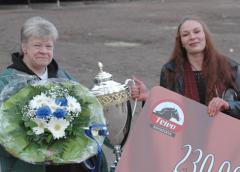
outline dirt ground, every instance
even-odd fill
[[[59,30],[60,36],[55,49],[55,56],[59,63],[75,76],[80,82],[90,88],[93,86],[93,79],[97,72],[97,62],[102,61],[105,70],[113,75],[113,79],[119,82],[122,82],[134,75],[143,80],[150,88],[158,83],[161,66],[166,62],[173,48],[173,44],[175,37],[176,27],[182,17],[189,15],[200,16],[209,26],[218,47],[225,54],[240,62],[240,1],[236,0],[171,0],[153,1],[149,0],[141,1],[123,1],[119,0],[114,2],[106,2],[88,3],[78,2],[61,4],[59,8],[55,4],[43,5],[45,4],[36,5],[31,8],[24,6],[0,6],[0,71],[10,63],[10,53],[19,49],[19,33],[22,23],[29,17],[38,15],[46,18],[53,22]]]
[[[115,81],[122,82],[134,75],[144,81],[149,88],[158,84],[161,66],[167,61],[171,53],[173,46],[177,24],[185,16],[192,15],[201,17],[208,25],[212,33],[217,45],[221,52],[240,62],[240,0],[146,0],[134,1],[120,0],[114,1],[110,2],[102,1],[83,3],[84,2],[61,3],[59,7],[54,4],[41,4],[30,7],[24,6],[0,6],[0,70],[2,70],[11,62],[10,53],[19,50],[19,34],[21,26],[26,19],[33,16],[41,16],[46,18],[53,22],[59,30],[60,38],[56,43],[55,54],[56,60],[83,84],[90,88],[93,86],[93,80],[97,72],[97,62],[100,61],[104,64],[104,70],[112,74]]]

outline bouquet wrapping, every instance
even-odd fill
[[[0,143],[9,153],[18,158],[30,163],[47,163],[54,164],[77,163],[81,162],[98,153],[99,145],[101,146],[104,140],[104,136],[98,131],[105,131],[105,120],[102,107],[96,97],[91,94],[89,90],[77,82],[60,79],[50,79],[45,81],[35,81],[28,82],[24,81],[12,82],[3,89],[0,96]],[[91,132],[91,137],[87,136],[85,132],[92,128],[96,129]]]

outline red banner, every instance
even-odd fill
[[[119,172],[240,172],[240,137],[238,139],[238,134],[240,135],[240,121],[225,114],[221,113],[218,114],[214,117],[209,117],[207,111],[207,107],[199,103],[158,86],[152,89],[150,96],[136,121],[126,144],[116,171]]]

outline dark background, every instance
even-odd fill
[[[28,4],[29,2],[32,3],[53,3],[58,1],[56,0],[0,0],[0,4],[4,5],[8,5],[8,4],[12,5],[17,4]],[[85,1],[95,1],[93,0],[59,0],[62,2],[70,2]]]

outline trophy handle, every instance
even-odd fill
[[[126,142],[127,139],[130,131],[132,120],[132,110],[130,101],[127,101],[127,109],[128,113],[127,111],[128,115],[127,120],[124,128],[125,132],[124,138],[123,139],[120,145],[121,145],[121,149],[123,147]]]
[[[131,83],[131,86],[135,85],[135,81],[132,79],[126,79],[125,84],[127,86],[129,86],[129,83]]]
[[[134,86],[135,85],[135,81],[132,79],[126,79],[125,83],[125,87],[126,85],[129,89],[129,95],[131,91],[131,86]],[[137,103],[137,99],[135,99],[134,102],[134,104],[132,112],[132,118],[134,116],[136,109]],[[128,84],[131,83],[131,85]]]

